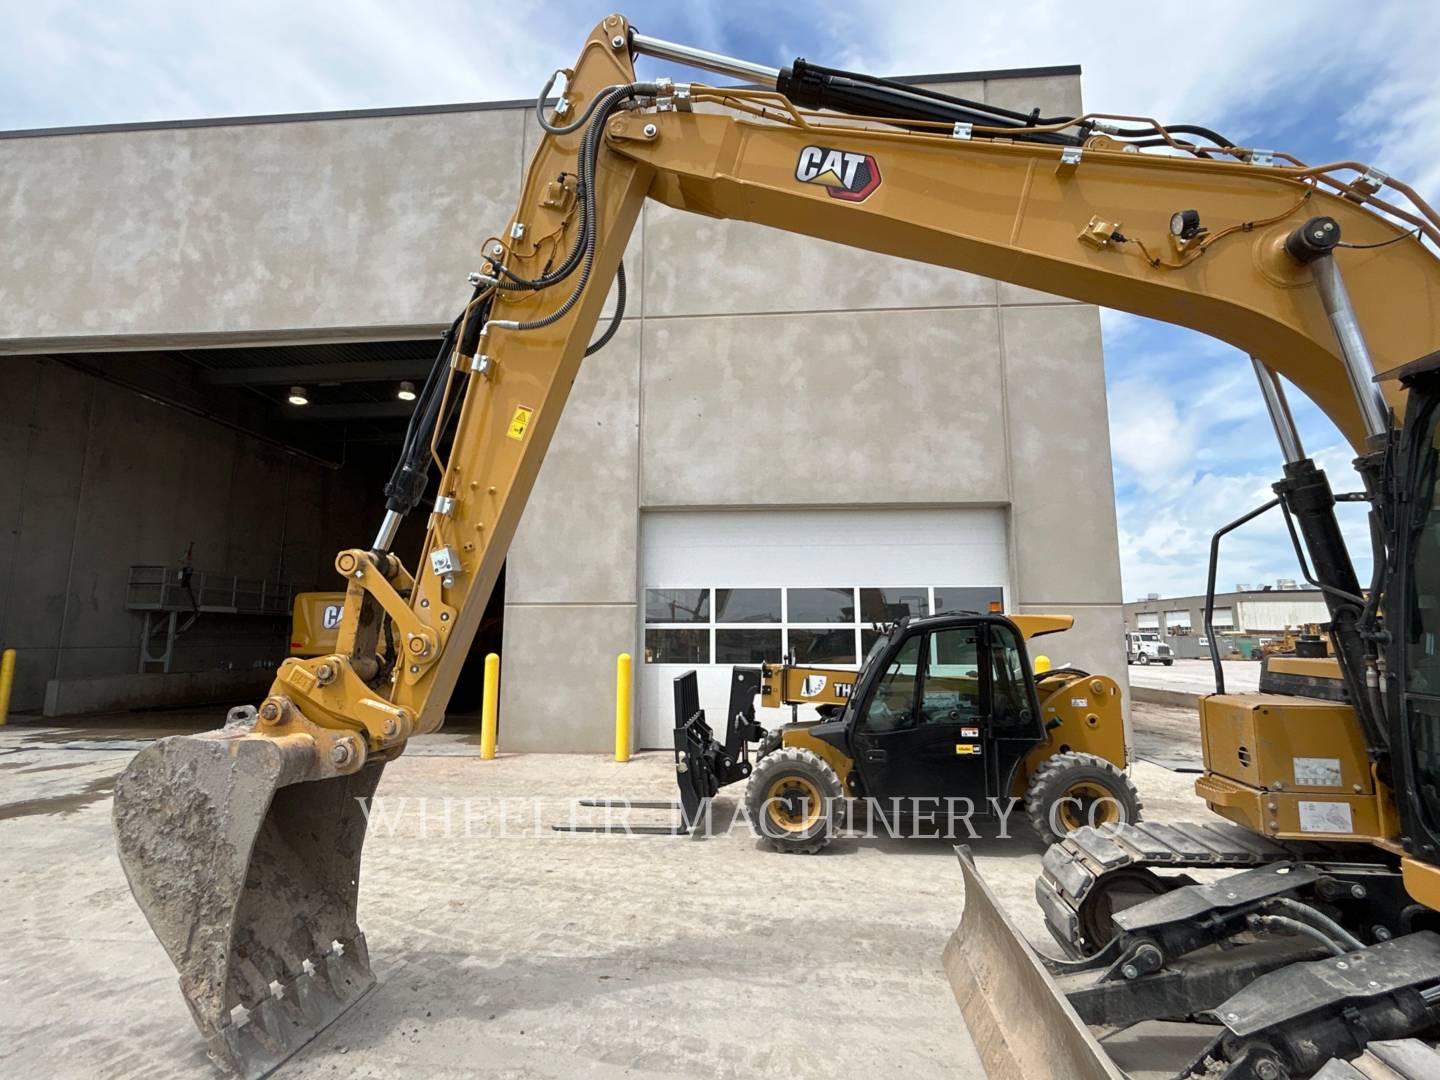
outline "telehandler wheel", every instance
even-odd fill
[[[757,762],[777,750],[782,744],[783,734],[778,730],[769,732],[759,741],[756,752],[756,758]]]
[[[1047,844],[1054,844],[1062,837],[1080,827],[1139,821],[1143,807],[1137,791],[1130,779],[1111,762],[1092,754],[1070,751],[1050,757],[1035,770],[1026,791],[1025,803],[1027,815],[1036,831]]]
[[[815,752],[795,747],[780,747],[763,757],[755,767],[747,786],[746,806],[752,825],[775,850],[785,853],[814,854],[829,844],[839,820],[843,788],[836,771]]]

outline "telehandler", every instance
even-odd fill
[[[1139,821],[1143,805],[1128,775],[1120,689],[1113,679],[1070,667],[1033,673],[1024,641],[1071,628],[1073,616],[947,612],[900,620],[880,631],[859,670],[785,665],[734,668],[723,740],[716,739],[699,705],[694,672],[676,679],[675,751],[684,826],[689,829],[702,822],[706,801],[728,784],[748,779],[745,802],[748,818],[773,848],[784,853],[815,853],[827,846],[850,809],[857,806],[881,815],[892,830],[903,820],[914,835],[971,835],[970,818],[1006,821],[1022,799],[1029,822],[1049,842],[1080,827]],[[769,732],[755,720],[755,701],[768,706],[816,705],[820,720],[790,723]]]
[[[1286,462],[1274,490],[1308,579],[1325,593],[1335,654],[1328,673],[1289,693],[1224,694],[1203,699],[1200,721],[1207,764],[1195,790],[1224,824],[1082,827],[1048,851],[1038,893],[1048,923],[1079,968],[1057,978],[1018,936],[968,866],[965,916],[945,960],[973,1037],[994,1077],[1119,1077],[1088,1024],[1112,1030],[1151,1016],[1209,1021],[1212,1038],[1181,1075],[1272,1080],[1317,1074],[1440,1076],[1432,1044],[1440,1001],[1440,527],[1440,265],[1428,246],[1440,242],[1440,217],[1404,182],[1357,161],[1308,166],[1286,153],[1237,146],[1210,129],[1131,116],[1022,113],[798,60],[782,71],[650,38],[614,14],[594,28],[552,108],[558,73],[538,97],[541,138],[512,221],[484,245],[472,295],[448,333],[413,417],[375,541],[337,556],[348,585],[334,654],[285,662],[260,707],[235,710],[220,731],[166,739],[139,753],[116,785],[114,814],[121,860],[139,904],[179,970],[182,993],[217,1059],[252,1078],[279,1064],[374,985],[354,908],[365,825],[361,805],[410,736],[436,729],[579,365],[618,325],[589,342],[644,199],[713,217],[741,219],[983,275],[1195,328],[1249,353]],[[1363,590],[1339,532],[1330,483],[1301,447],[1278,376],[1306,393],[1350,441],[1370,516],[1375,571]],[[441,462],[424,551],[413,566],[390,551],[401,517],[421,504],[433,458]],[[632,57],[643,54],[744,79],[748,88],[636,79]],[[1187,884],[1190,868],[1239,871],[1216,882]]]

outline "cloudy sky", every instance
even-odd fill
[[[914,0],[683,3],[636,0],[620,8],[646,32],[780,67],[798,55],[832,66],[892,74],[1080,63],[1086,106],[1206,125],[1242,144],[1285,149],[1310,162],[1358,158],[1407,179],[1432,198],[1440,193],[1440,5],[1430,0],[1383,0],[1365,6],[1328,0],[1188,3],[1055,0],[947,4]],[[572,61],[582,37],[609,9],[568,0],[504,7],[467,0],[349,0],[344,4],[314,0],[113,0],[106,4],[31,0],[0,5],[0,38],[10,42],[0,74],[0,129],[530,97],[548,72]],[[1245,356],[1199,334],[1105,311],[1106,363],[1125,597],[1201,591],[1209,533],[1266,497],[1280,462]],[[1298,576],[1278,519],[1232,536],[1219,578],[1224,586]],[[1292,392],[1305,443],[1341,490],[1355,486],[1348,451],[1326,419]]]

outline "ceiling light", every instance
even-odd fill
[[[309,399],[306,391],[303,386],[291,386],[287,400],[291,405],[298,406],[304,406],[309,404]]]
[[[414,384],[409,381],[402,381],[397,389],[396,396],[399,400],[408,402],[416,400],[416,393]]]

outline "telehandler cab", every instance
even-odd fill
[[[878,635],[859,670],[782,665],[734,669],[724,742],[715,740],[696,701],[693,672],[677,678],[675,752],[686,827],[695,828],[710,797],[727,784],[748,779],[745,804],[749,819],[776,851],[813,854],[828,845],[848,811],[859,807],[912,835],[972,836],[971,818],[1006,826],[1018,799],[1038,834],[1049,843],[1079,827],[1138,821],[1143,807],[1127,774],[1121,693],[1115,680],[1070,667],[1034,673],[1024,641],[1070,628],[1071,616],[981,614],[964,612],[901,619]],[[821,719],[787,724],[768,732],[754,719],[756,698],[764,705],[816,705]],[[758,742],[755,763],[749,759],[751,742]]]

